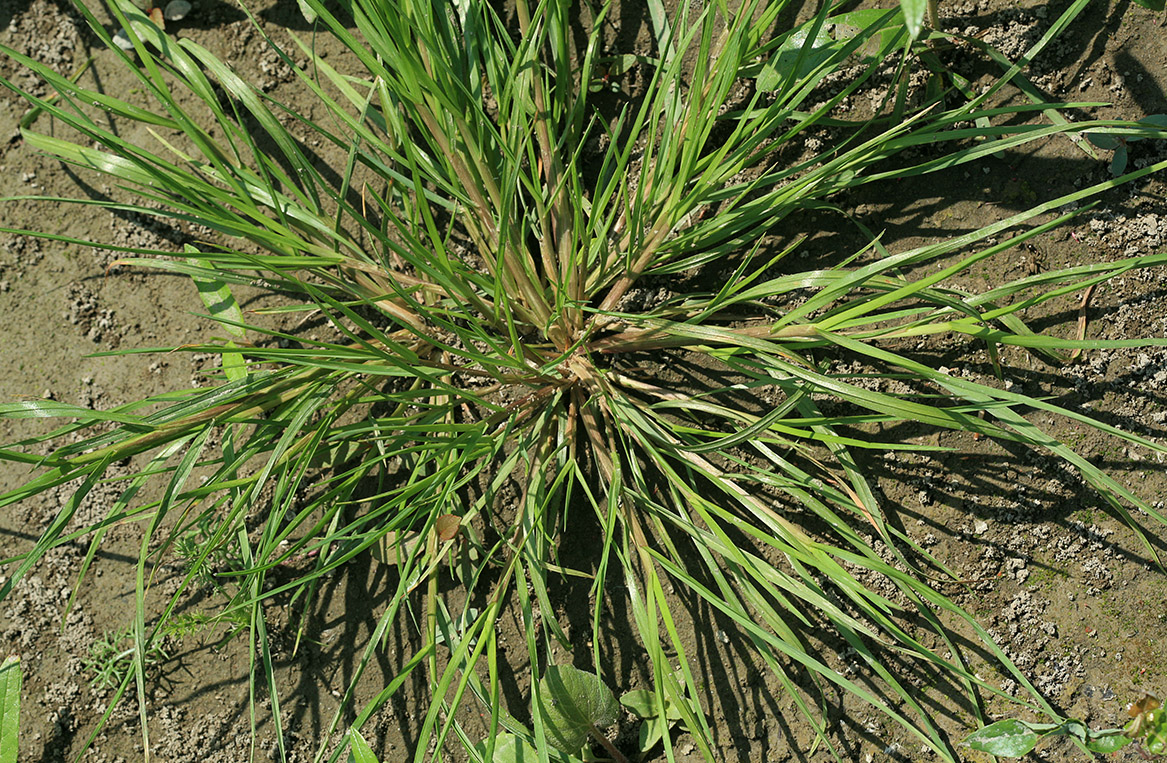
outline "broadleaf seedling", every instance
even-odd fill
[[[1167,709],[1161,708],[1158,698],[1146,694],[1142,699],[1128,706],[1127,711],[1133,720],[1124,728],[1092,729],[1077,719],[1066,719],[1059,723],[1033,723],[1016,719],[1005,719],[979,729],[964,740],[966,746],[998,757],[1017,758],[1023,757],[1038,746],[1045,738],[1057,736],[1073,736],[1089,751],[1100,755],[1114,753],[1136,740],[1141,740],[1147,752],[1157,756],[1167,752]]]
[[[1089,142],[1102,149],[1114,151],[1109,169],[1111,176],[1118,176],[1125,172],[1129,158],[1128,144],[1141,140],[1141,137],[1098,133],[1086,133]],[[1167,127],[1167,114],[1155,114],[1139,120],[1138,124],[1160,128]]]
[[[585,747],[590,737],[604,747],[608,756],[617,763],[627,763],[627,759],[615,746],[604,731],[618,721],[621,706],[642,720],[638,748],[642,755],[656,746],[672,726],[683,718],[681,708],[669,698],[665,698],[663,720],[656,691],[650,690],[633,690],[623,695],[618,703],[614,694],[597,674],[566,665],[556,665],[548,668],[538,687],[537,708],[547,743],[569,760],[588,759]],[[538,758],[529,740],[509,733],[501,733],[495,736],[491,763],[521,763]],[[487,743],[483,740],[476,747],[480,755],[486,755]],[[684,697],[693,713],[699,712],[699,705]]]
[[[539,709],[549,743],[566,754],[579,753],[590,735],[607,747],[611,746],[602,730],[617,722],[620,706],[615,696],[599,676],[567,665],[549,666],[540,682],[538,695]]]
[[[661,742],[665,733],[683,718],[680,707],[668,697],[664,698],[663,719],[657,693],[651,690],[643,689],[628,692],[620,698],[620,704],[631,713],[641,719],[642,723],[639,733],[638,741],[639,751],[644,755]],[[685,699],[694,713],[698,712],[696,705],[692,700]]]
[[[1161,755],[1167,753],[1167,708],[1163,707],[1157,697],[1149,694],[1127,707],[1128,714],[1134,719],[1122,730],[1128,739],[1140,739],[1148,752],[1154,755]]]

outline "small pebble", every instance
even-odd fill
[[[192,4],[186,0],[172,0],[165,6],[164,17],[167,21],[177,21],[181,20],[187,16],[191,10]]]
[[[133,50],[134,46],[124,29],[121,29],[114,35],[113,40],[116,45],[123,50]]]

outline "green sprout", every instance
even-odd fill
[[[1119,176],[1125,172],[1128,162],[1128,145],[1145,137],[1135,134],[1111,133],[1087,134],[1087,139],[1094,145],[1100,148],[1114,151],[1109,167],[1109,171],[1112,176]],[[1161,134],[1167,127],[1167,115],[1158,114],[1149,116],[1138,121],[1136,125],[1142,125],[1152,129],[1157,128]],[[1167,137],[1167,133],[1163,133],[1162,137]]]
[[[968,747],[1000,757],[1017,758],[1023,757],[1033,750],[1045,739],[1067,735],[1088,752],[1100,754],[1112,754],[1138,740],[1147,749],[1145,754],[1160,755],[1167,753],[1167,712],[1156,697],[1146,694],[1142,699],[1128,706],[1128,713],[1132,718],[1125,728],[1091,729],[1083,722],[1073,719],[1064,719],[1054,723],[1036,723],[1013,719],[1007,719],[985,726],[967,737],[964,742]]]
[[[91,674],[90,683],[94,688],[112,688],[120,684],[125,676],[133,671],[135,652],[135,648],[132,628],[117,632],[110,632],[91,643],[88,656],[82,659],[83,668]],[[163,645],[156,642],[150,645],[150,651],[143,657],[146,665],[155,669],[170,658]]]

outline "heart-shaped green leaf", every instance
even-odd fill
[[[539,708],[544,724],[548,742],[561,751],[570,754],[579,752],[586,741],[588,733],[593,727],[602,728],[612,725],[618,718],[619,704],[611,691],[597,675],[565,665],[549,667],[539,685]]]

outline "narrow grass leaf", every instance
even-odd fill
[[[357,730],[354,728],[347,731],[348,744],[350,756],[350,763],[380,763],[367,743]]]
[[[19,733],[20,699],[22,680],[22,671],[20,658],[16,656],[8,656],[0,667],[0,763],[16,763],[19,749]]]

